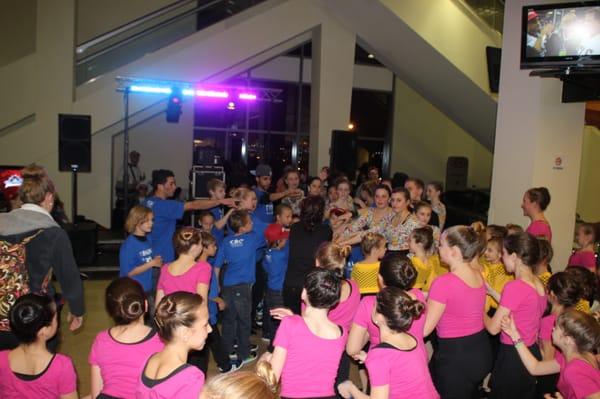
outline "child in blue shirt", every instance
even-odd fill
[[[234,341],[238,342],[238,363],[242,365],[256,360],[256,354],[250,354],[251,316],[252,288],[256,278],[256,255],[258,249],[265,246],[264,237],[253,231],[253,223],[247,211],[237,210],[232,213],[229,223],[233,234],[226,237],[219,248],[215,262],[215,266],[218,276],[222,267],[226,262],[227,266],[224,271],[221,296],[227,305],[223,315],[222,331],[223,344],[228,354],[232,352]]]
[[[152,268],[159,269],[162,265],[162,259],[160,255],[153,254],[152,243],[148,236],[152,229],[153,225],[153,213],[150,209],[140,205],[137,205],[131,208],[127,217],[125,227],[129,235],[120,247],[119,256],[120,277],[128,276],[139,282],[142,286],[146,294],[150,308],[148,313],[153,315],[154,296]]]

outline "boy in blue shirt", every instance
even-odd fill
[[[289,229],[280,223],[273,223],[265,231],[265,237],[268,243],[269,247],[264,256],[262,265],[267,275],[267,288],[265,296],[265,309],[263,321],[263,340],[270,341],[274,338],[279,322],[270,316],[270,310],[284,306],[282,294],[283,287],[289,254],[289,246],[288,242],[289,234]],[[292,211],[288,206],[287,209],[282,209],[283,212],[289,212],[289,218],[292,219]],[[277,215],[278,222],[280,221],[280,214]]]
[[[256,278],[256,255],[259,248],[265,245],[264,237],[253,231],[253,223],[247,211],[239,210],[232,213],[229,221],[231,230],[234,234],[227,236],[219,247],[214,265],[218,276],[222,267],[226,262],[227,266],[224,271],[221,295],[227,306],[224,311],[222,324],[223,344],[227,352],[231,354],[235,340],[238,344],[237,354],[239,364],[243,365],[256,360],[256,354],[250,352],[251,319],[252,287]]]

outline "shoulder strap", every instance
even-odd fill
[[[26,245],[40,234],[45,230],[43,229],[41,229],[32,235],[27,237],[21,241],[21,245]]]

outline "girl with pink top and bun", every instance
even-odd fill
[[[558,272],[550,277],[547,286],[547,293],[551,308],[550,313],[543,317],[541,321],[540,331],[538,340],[542,356],[542,360],[551,360],[555,358],[556,350],[552,342],[552,332],[554,328],[557,317],[566,311],[575,307],[579,300],[583,295],[584,291],[578,281],[564,272]],[[558,374],[538,377],[536,389],[537,397],[543,397],[544,394],[552,393],[556,391],[556,385],[558,381]]]
[[[362,298],[355,315],[346,346],[346,351],[349,355],[354,357],[359,356],[368,341],[370,350],[381,342],[378,326],[374,322],[372,316],[376,306],[376,295],[370,295]],[[416,270],[410,261],[404,257],[392,257],[381,261],[378,277],[379,288],[394,287],[404,290],[412,299],[425,303],[426,299],[422,291],[418,289],[411,288],[415,281],[417,276]],[[425,320],[426,321],[425,308],[422,313],[414,319],[408,331],[409,334],[415,337],[425,356],[427,356],[424,344],[423,336]]]
[[[265,355],[265,359],[271,363],[274,374],[281,382],[281,398],[336,398],[334,386],[338,369],[347,338],[347,330],[328,319],[328,312],[339,302],[341,289],[341,280],[338,274],[330,270],[316,269],[307,274],[301,296],[306,306],[301,315],[285,316],[278,329],[273,343],[274,349],[272,355]]]
[[[525,216],[530,218],[531,222],[525,231],[536,237],[543,237],[550,242],[552,241],[552,233],[550,225],[544,215],[544,212],[549,204],[551,199],[549,191],[546,187],[537,187],[526,190],[521,207]]]
[[[520,327],[512,316],[505,317],[502,322],[502,329],[513,341],[515,349],[528,372],[535,376],[561,373],[556,387],[560,393],[555,394],[554,398],[577,399],[595,399],[600,398],[600,372],[598,362],[595,354],[600,346],[600,325],[594,317],[585,313],[574,310],[569,310],[558,316],[552,335],[552,341],[559,350],[554,359],[539,361],[523,343]]]
[[[212,330],[209,323],[208,309],[201,295],[184,292],[175,292],[164,297],[157,306],[154,319],[158,329],[158,333],[165,346],[162,351],[150,356],[140,373],[135,394],[136,399],[165,399],[169,398],[188,399],[199,399],[205,380],[205,375],[199,369],[186,363],[189,350],[201,350],[204,346],[207,336]]]
[[[440,398],[434,386],[428,369],[426,357],[422,357],[422,352],[419,348],[419,340],[408,332],[415,319],[420,318],[425,307],[424,303],[414,299],[404,291],[396,287],[385,287],[377,295],[376,308],[373,313],[373,320],[380,329],[381,342],[370,350],[365,361],[369,376],[371,389],[370,395],[363,393],[350,381],[346,381],[339,386],[339,393],[345,398],[367,399],[371,398],[376,399],[381,398],[392,399],[409,398],[436,399]]]
[[[78,398],[77,389],[77,376],[71,360],[68,356],[61,354],[53,354],[47,350],[46,342],[56,335],[58,325],[55,302],[49,297],[32,294],[26,294],[17,299],[9,312],[9,321],[11,330],[19,342],[19,346],[12,350],[0,351],[0,398],[7,399],[38,398],[74,399]]]
[[[512,315],[519,327],[523,342],[536,357],[541,358],[540,350],[537,343],[542,317],[547,305],[547,300],[544,284],[533,272],[540,259],[540,254],[538,240],[531,234],[524,232],[507,236],[504,240],[502,260],[507,272],[515,274],[515,279],[506,283],[498,301],[499,305],[493,317],[485,316],[486,328],[490,334],[495,335],[501,332],[501,322],[504,317]],[[534,398],[536,393],[536,378],[529,373],[519,360],[518,355],[508,334],[502,332],[500,336],[500,343],[490,381],[491,394],[487,397],[494,398]]]
[[[156,331],[144,324],[144,317],[148,306],[143,288],[140,283],[128,277],[122,277],[112,282],[106,289],[105,304],[107,311],[115,323],[115,326],[98,334],[92,346],[88,359],[91,371],[91,398],[134,398],[136,388],[141,370],[149,357],[153,354],[162,350],[164,346]]]
[[[568,262],[568,266],[579,266],[584,267],[595,273],[596,271],[596,262],[597,262],[595,250],[595,244],[597,239],[594,225],[590,223],[583,223],[578,226],[576,239],[580,248],[571,255]]]
[[[434,383],[442,398],[463,399],[479,397],[478,386],[490,370],[492,363],[492,355],[489,337],[485,328],[483,319],[486,296],[485,282],[480,272],[471,266],[471,262],[482,253],[485,246],[484,238],[471,227],[463,226],[453,226],[442,233],[439,250],[442,261],[449,266],[450,272],[437,277],[433,282],[429,292],[424,335],[427,336],[436,328],[438,339],[438,346],[433,355],[430,367]]]

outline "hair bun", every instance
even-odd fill
[[[265,361],[258,361],[256,369],[256,373],[265,383],[271,392],[276,393],[278,389],[278,382],[274,372],[273,373],[272,367],[270,363]]]
[[[34,179],[43,178],[47,176],[47,172],[46,171],[43,167],[33,164],[24,168],[21,172],[23,179]]]

